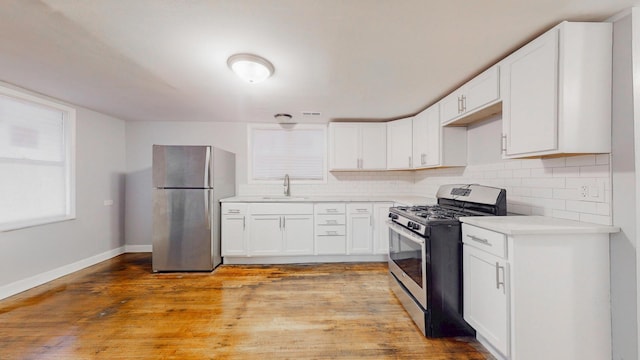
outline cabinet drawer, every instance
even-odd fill
[[[268,215],[273,214],[284,215],[295,214],[293,215],[304,214],[313,214],[313,204],[307,203],[251,203],[250,210],[252,215],[255,214],[264,214]]]
[[[350,214],[370,214],[372,213],[373,205],[370,203],[353,203],[347,205],[347,213]]]
[[[338,236],[338,235],[342,236],[346,235],[346,232],[345,225],[316,225],[315,230],[316,237],[317,236]]]
[[[344,215],[316,215],[315,217],[315,221],[316,225],[345,225],[346,223],[346,219]]]
[[[346,236],[316,236],[316,240],[315,245],[317,254],[332,255],[342,255],[346,254]]]
[[[222,203],[222,214],[225,215],[232,215],[245,214],[247,213],[248,205],[247,203]]]
[[[345,204],[343,203],[317,203],[319,204],[315,204],[315,213],[318,214],[344,214],[345,212]]]
[[[506,238],[504,234],[499,233],[467,224],[462,224],[462,239],[463,243],[476,248],[500,257],[503,258],[507,258],[506,249]]]

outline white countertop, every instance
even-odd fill
[[[281,195],[266,195],[264,196],[237,196],[221,199],[220,202],[300,202],[304,203],[327,202],[393,202],[402,204],[408,206],[431,204],[438,202],[432,198],[416,196],[396,196],[392,195],[386,196],[306,196],[308,195],[286,197]]]
[[[619,232],[621,228],[612,226],[587,223],[574,221],[541,216],[479,216],[475,217],[460,217],[461,222],[509,235],[559,234],[576,234],[599,233],[612,233]]]

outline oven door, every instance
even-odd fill
[[[390,243],[389,254],[389,270],[404,286],[425,310],[427,307],[427,290],[426,261],[425,238],[418,235],[393,222],[389,221],[389,239]]]

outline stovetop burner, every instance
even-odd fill
[[[466,211],[463,209],[452,209],[443,207],[439,205],[420,205],[422,206],[404,207],[398,207],[394,208],[393,212],[412,219],[420,223],[425,224],[431,221],[442,220],[456,220],[462,216],[469,216],[478,215],[478,214]]]

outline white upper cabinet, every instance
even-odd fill
[[[395,170],[400,169],[411,169],[413,166],[413,149],[412,144],[413,118],[407,118],[393,121],[387,123],[387,168]]]
[[[596,153],[610,153],[611,112],[612,27],[610,23],[575,23],[563,22],[515,52],[501,62],[502,117],[503,125],[502,150],[504,159],[563,154]]]
[[[455,91],[441,100],[441,120],[443,125],[464,125],[472,122],[500,112],[500,77],[498,66],[493,66],[477,76]]]
[[[386,169],[386,147],[387,139],[385,123],[329,123],[330,135],[330,170],[381,170]]]
[[[413,119],[413,168],[417,169],[444,166],[462,166],[466,165],[466,127],[450,127],[442,128],[440,120],[440,102],[417,114]]]

